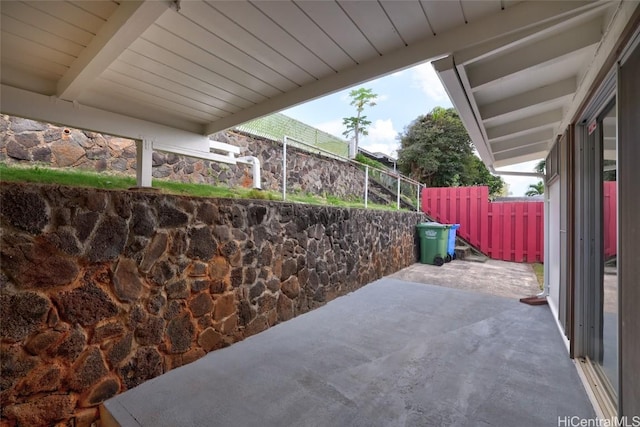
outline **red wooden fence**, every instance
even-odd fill
[[[440,223],[457,223],[461,225],[458,232],[461,237],[490,257],[496,259],[519,262],[542,262],[544,258],[544,202],[489,202],[488,186],[477,187],[425,188],[422,193],[422,210]]]
[[[422,210],[438,222],[449,224],[461,224],[458,234],[472,245],[494,259],[521,262],[544,262],[544,202],[489,202],[488,186],[477,187],[427,188],[422,191]],[[616,182],[603,182],[603,226],[605,259],[617,255],[617,197]]]
[[[603,224],[604,248],[605,260],[617,255],[617,189],[615,181],[607,181],[603,183]]]

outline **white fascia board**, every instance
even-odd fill
[[[492,119],[534,106],[548,104],[563,98],[573,95],[577,88],[577,81],[575,76],[543,87],[537,88],[511,97],[488,104],[479,106],[480,114],[484,122],[485,121]]]
[[[57,96],[62,99],[69,100],[74,100],[105,70],[169,8],[172,3],[167,0],[157,1],[147,0],[145,1],[122,1],[116,10],[98,32],[89,44],[74,61],[58,82],[57,87]]]
[[[2,85],[0,93],[0,109],[2,113],[51,123],[58,124],[131,139],[152,141],[155,149],[164,150],[164,147],[180,146],[188,149],[209,152],[209,138],[198,133],[194,133],[126,116],[64,100],[52,96],[50,97],[10,86]]]
[[[210,123],[206,128],[206,133],[210,135],[251,120],[340,90],[423,62],[446,56],[467,46],[472,46],[566,14],[593,5],[591,1],[564,1],[544,2],[533,0],[519,3],[514,6],[477,21],[466,24],[371,60],[317,81],[277,96],[266,101]]]
[[[466,67],[470,84],[473,89],[477,90],[519,72],[551,63],[588,47],[593,46],[600,42],[602,34],[602,17],[593,20],[572,29],[530,44],[500,55],[494,58],[490,58],[478,63],[471,64]]]
[[[490,146],[488,145],[477,119],[472,106],[460,79],[455,65],[453,56],[449,56],[433,62],[432,64],[450,99],[457,111],[467,131],[481,158],[488,167],[493,164],[494,159]]]

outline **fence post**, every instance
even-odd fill
[[[286,201],[286,196],[287,174],[287,136],[283,136],[283,165],[282,172],[283,178],[282,187],[283,201]]]
[[[367,208],[368,202],[368,191],[369,171],[369,166],[367,165],[365,165],[365,184],[364,189],[365,187],[364,196],[364,201],[365,209]]]
[[[399,174],[398,173],[397,184],[397,210],[401,209],[400,208],[400,189],[401,179]]]

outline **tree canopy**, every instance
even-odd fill
[[[544,185],[543,181],[538,181],[538,182],[534,184],[530,184],[527,191],[525,192],[525,196],[530,197],[531,197],[544,194]]]
[[[440,187],[482,185],[489,186],[490,194],[497,195],[501,193],[504,185],[502,178],[492,175],[481,160],[474,154],[471,141],[456,111],[450,108],[435,107],[432,111],[415,119],[399,136],[401,146],[398,152],[398,166],[403,173],[431,187]]]

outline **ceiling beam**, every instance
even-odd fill
[[[539,114],[497,126],[486,128],[487,135],[490,141],[512,135],[531,131],[539,128],[552,127],[561,121],[563,116],[563,112],[561,108],[560,108],[545,112]]]
[[[500,141],[497,141],[490,144],[492,151],[496,157],[498,153],[508,152],[520,148],[538,144],[543,142],[546,144],[553,139],[553,130],[549,129],[543,129],[532,133]]]
[[[123,1],[100,29],[89,44],[74,61],[58,82],[57,87],[57,96],[62,99],[69,100],[77,99],[81,92],[85,89],[105,70],[137,39],[169,8],[172,2],[164,0],[162,1]]]
[[[507,53],[498,56],[492,59],[472,64],[466,67],[470,84],[473,89],[477,90],[519,72],[556,61],[579,50],[595,45],[600,42],[602,35],[602,20],[600,17],[587,23],[528,45],[522,46]]]
[[[559,15],[555,18],[527,28],[524,28],[519,31],[495,38],[484,43],[462,48],[454,53],[457,65],[466,65],[517,47],[519,45],[527,44],[535,39],[543,38],[547,35],[551,35],[562,31],[567,28],[573,27],[586,20],[592,19],[606,9],[612,7],[612,4],[607,2],[591,2],[569,12],[564,14]]]
[[[458,27],[366,62],[356,65],[349,69],[329,76],[299,88],[292,90],[234,114],[210,123],[206,129],[208,135],[245,122],[340,90],[423,62],[446,56],[457,50],[532,26],[585,7],[593,2],[583,1],[565,1],[541,2],[533,0],[521,3],[481,20]]]
[[[576,77],[570,77],[570,78],[559,81],[552,84],[521,93],[505,99],[488,104],[479,107],[481,117],[485,121],[492,119],[534,106],[539,106],[551,103],[565,97],[572,95],[576,91],[577,87]]]
[[[532,160],[535,160],[546,157],[548,146],[546,142],[543,142],[538,144],[522,147],[521,148],[502,153],[497,153],[495,156],[496,160],[495,167],[499,167],[506,166]]]
[[[1,111],[5,114],[97,132],[131,139],[152,141],[154,148],[161,149],[168,147],[179,146],[194,150],[209,151],[209,138],[204,136],[200,133],[194,133],[155,123],[78,104],[77,102],[66,101],[53,96],[47,96],[5,85],[1,85],[0,94],[2,98]]]

